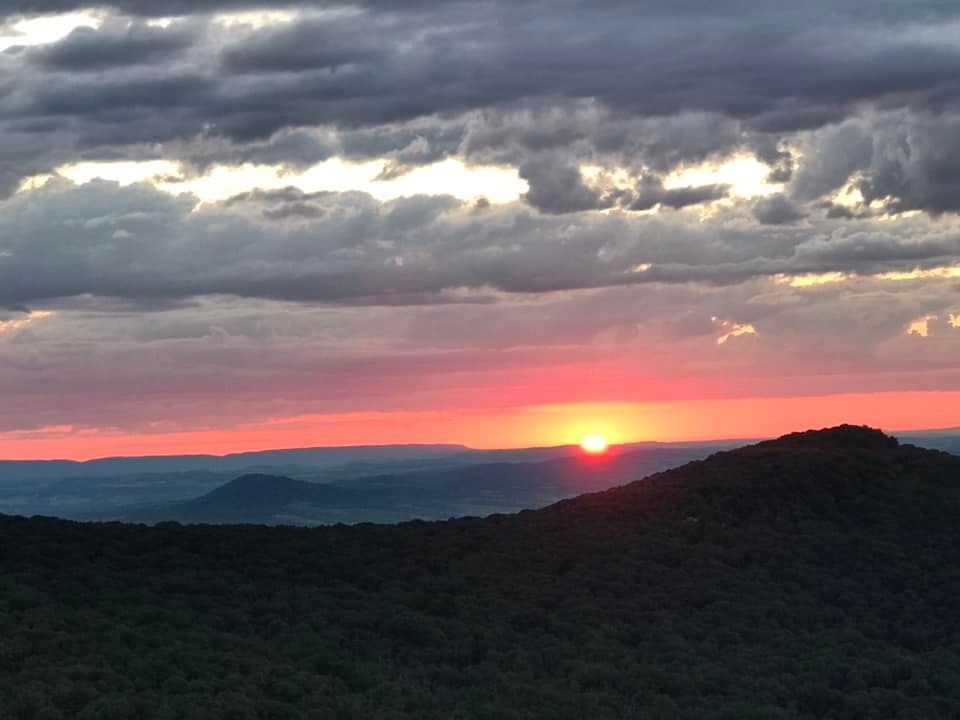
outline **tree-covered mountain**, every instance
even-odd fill
[[[960,707],[960,457],[909,446],[865,428],[842,428],[791,436],[716,455],[615,489],[567,500],[538,511],[446,522],[299,528],[285,527],[86,524],[47,519],[0,517],[0,717],[17,719],[346,718],[502,719],[744,718],[957,718]]]

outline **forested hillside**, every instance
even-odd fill
[[[875,431],[847,427],[797,435],[728,452],[618,488],[516,515],[433,523],[316,528],[96,524],[0,517],[0,717],[21,720],[144,718],[443,718],[645,718],[957,718],[960,706],[960,457],[903,445]]]

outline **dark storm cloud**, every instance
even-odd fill
[[[51,118],[71,116],[94,116],[102,124],[120,124],[123,117],[140,119],[137,114],[163,110],[175,117],[176,110],[192,108],[216,92],[216,84],[201,73],[191,70],[164,74],[158,73],[132,78],[120,76],[106,78],[85,76],[75,79],[50,80],[44,87],[37,88],[29,103],[13,116],[14,122],[28,115]],[[152,123],[146,123],[148,129],[156,126]]]
[[[874,128],[875,139],[873,157],[858,186],[866,202],[877,200],[888,200],[893,211],[923,210],[935,213],[960,211],[960,116],[948,116],[911,116],[900,124],[892,125],[881,124]]]
[[[222,59],[225,70],[243,73],[288,73],[324,69],[334,70],[353,64],[382,65],[391,53],[388,44],[383,41],[383,37],[396,29],[407,30],[401,26],[395,29],[395,23],[384,23],[373,17],[364,22],[357,22],[355,17],[348,17],[328,20],[298,22],[287,27],[255,37],[250,41],[228,49]]]
[[[8,0],[3,7],[3,15],[55,13],[90,8],[108,7],[124,13],[146,16],[164,16],[257,9],[283,9],[295,7],[342,7],[342,4],[323,0],[170,0],[160,3],[150,0]],[[932,20],[952,15],[955,10],[953,0],[846,0],[840,3],[833,0],[808,0],[800,10],[788,12],[792,18],[803,17],[802,13],[825,15],[830,21],[850,16],[857,17],[869,10],[874,18],[892,22],[919,17]],[[628,5],[639,5],[653,15],[667,15],[679,18],[758,14],[769,14],[770,5],[756,0],[729,0],[720,5],[710,0],[641,0],[633,4],[620,0],[593,0],[592,5],[599,9],[616,9]],[[364,7],[396,8],[431,7],[436,4],[431,0],[359,0],[353,4]],[[582,4],[576,0],[559,0],[551,4],[557,11],[570,9]],[[515,5],[539,6],[537,0],[513,0]],[[467,3],[453,1],[449,5],[462,5]]]
[[[126,0],[119,2],[89,2],[85,0],[12,0],[4,4],[2,14],[8,16],[56,13],[103,7],[108,7],[124,13],[145,16],[164,16],[246,9],[273,7],[289,7],[291,2],[280,2],[276,0],[167,0],[163,2],[156,2],[152,0]]]
[[[316,121],[345,124],[398,121],[420,116],[494,106],[533,97],[595,98],[611,109],[642,115],[664,115],[687,111],[706,111],[752,120],[768,129],[776,113],[789,114],[794,126],[772,128],[779,131],[815,127],[837,119],[857,102],[886,99],[919,106],[955,97],[960,50],[933,43],[911,33],[889,34],[889,28],[876,22],[829,25],[812,13],[798,17],[768,13],[741,17],[704,12],[699,19],[670,16],[662,7],[622,6],[601,11],[572,6],[548,19],[529,5],[456,4],[427,13],[418,8],[385,14],[373,8],[361,14],[306,20],[265,30],[224,50],[224,80],[237,73],[273,76],[278,86],[272,107],[274,122],[263,120],[263,134],[277,129],[295,109]]]
[[[919,210],[934,214],[960,212],[960,115],[955,111],[937,113],[899,110],[870,114],[810,133],[803,142],[803,161],[790,180],[788,192],[792,201],[805,203],[831,194],[846,186],[860,192],[864,204],[846,207],[834,206],[828,210],[832,217],[852,217]]]
[[[28,53],[29,60],[49,69],[68,72],[103,71],[113,67],[121,67],[167,61],[179,54],[194,42],[195,34],[177,29],[162,29],[136,24],[120,30],[96,30],[86,27],[77,28],[65,39],[50,46]]]
[[[951,174],[953,124],[947,120],[960,94],[960,49],[952,38],[960,7],[942,2],[811,2],[789,8],[765,2],[563,2],[551,4],[549,15],[538,2],[361,2],[354,5],[298,4],[295,18],[259,29],[219,24],[209,13],[241,9],[290,8],[286,2],[156,2],[107,2],[118,14],[191,16],[163,28],[109,14],[99,31],[84,27],[57,43],[0,56],[0,129],[10,141],[0,146],[0,193],[8,194],[24,176],[79,159],[182,159],[196,173],[218,163],[264,163],[305,167],[333,156],[385,160],[384,179],[450,156],[517,167],[531,185],[526,201],[547,214],[622,206],[675,208],[721,198],[724,188],[666,190],[643,186],[633,195],[590,187],[579,175],[582,163],[628,170],[632,178],[662,177],[681,165],[719,159],[737,152],[752,153],[771,166],[771,180],[789,183],[788,198],[800,207],[834,191],[856,175],[865,200],[883,200],[891,210],[955,211],[957,185]],[[53,1],[4,5],[11,15],[91,7],[87,3]],[[809,147],[796,139],[811,134]]]
[[[252,33],[222,31],[185,76],[202,75],[209,84],[202,96],[191,92],[173,106],[183,111],[168,118],[169,134],[188,138],[201,130],[242,141],[266,138],[283,127],[328,124],[352,128],[506,106],[533,99],[540,101],[590,99],[620,115],[665,116],[694,111],[736,118],[764,131],[785,132],[835,121],[864,103],[937,108],[956,101],[960,51],[931,21],[948,22],[949,7],[940,3],[848,3],[809,3],[787,11],[763,2],[724,4],[722,9],[706,3],[560,3],[546,16],[540,3],[367,3],[357,12],[309,16]],[[17,104],[2,110],[51,119],[61,115],[67,127],[112,123],[99,112],[112,100],[132,124],[151,106],[135,102],[139,95],[152,95],[159,67],[148,73],[124,74],[125,96],[112,93],[119,80],[108,73],[83,88],[91,102],[78,103],[70,86],[48,84],[42,72],[16,73]],[[113,4],[118,11],[151,14],[195,13],[232,7],[262,7],[270,3],[206,3],[177,5],[133,2]],[[52,10],[62,6],[54,2],[14,6],[14,10]],[[109,40],[102,31],[84,33],[86,41]],[[790,117],[793,127],[771,121],[780,113]],[[70,53],[56,45],[46,51],[54,57]]]

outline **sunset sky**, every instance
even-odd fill
[[[611,441],[762,437],[846,421],[899,430],[960,426],[960,4],[938,0],[814,0],[790,4],[765,0],[496,0],[438,3],[416,0],[284,3],[267,0],[113,0],[11,0],[0,15],[0,458],[36,458],[249,450],[276,447],[454,441],[477,447],[560,444],[597,432]]]

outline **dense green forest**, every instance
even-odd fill
[[[0,717],[15,719],[381,718],[385,719],[666,718],[960,718],[960,457],[904,445],[866,428],[845,428],[796,435],[715,456],[629,485],[516,515],[392,526],[281,527],[84,524],[51,519],[0,517]]]

